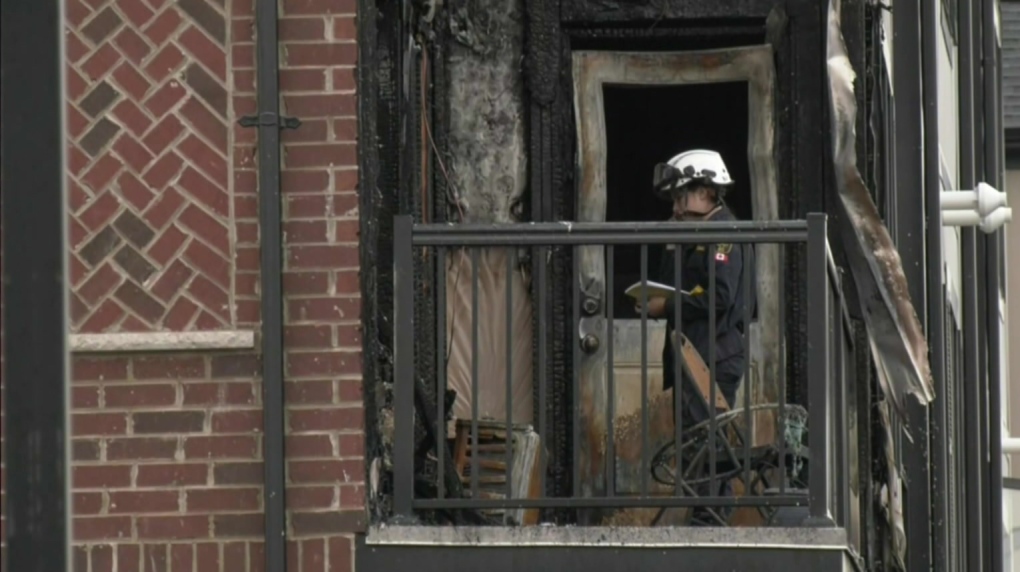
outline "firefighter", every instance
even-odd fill
[[[663,349],[664,390],[675,386],[675,355],[670,338],[675,326],[675,303],[678,298],[682,301],[680,331],[686,336],[708,365],[712,357],[709,315],[709,267],[715,265],[716,333],[714,342],[715,378],[718,389],[732,409],[745,367],[744,337],[748,324],[744,323],[746,305],[753,313],[755,301],[755,287],[745,294],[743,287],[743,272],[754,272],[753,254],[749,246],[745,252],[741,245],[726,244],[710,245],[681,245],[682,283],[676,296],[668,299],[659,297],[648,300],[647,315],[653,318],[665,318],[667,323],[666,343]],[[690,150],[675,156],[667,162],[656,166],[654,174],[654,190],[661,198],[672,201],[674,221],[729,221],[737,220],[723,200],[733,182],[719,153],[708,150]],[[688,426],[705,419],[707,411],[694,401],[685,383],[683,425]],[[668,284],[675,280],[675,252],[671,245],[664,253],[658,276],[659,281]],[[703,511],[695,510],[693,524],[713,524]],[[731,495],[728,480],[717,493],[723,496]],[[711,494],[706,489],[698,494]],[[636,310],[641,312],[640,301]]]

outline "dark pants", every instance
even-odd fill
[[[717,388],[722,394],[730,408],[733,408],[736,401],[736,394],[744,374],[745,359],[743,355],[736,355],[716,363],[715,374]],[[707,399],[703,400],[694,392],[698,391],[692,380],[685,376],[681,386],[683,390],[681,405],[683,409],[682,424],[686,429],[709,418],[707,407]],[[729,479],[716,480],[714,492],[708,481],[694,486],[695,493],[702,497],[716,496],[721,497],[729,497],[733,495],[732,487]],[[697,507],[692,511],[691,526],[719,526],[718,521],[710,515],[705,507]],[[728,508],[724,509],[712,507],[725,521],[733,510]],[[676,423],[676,412],[674,408],[674,423]]]

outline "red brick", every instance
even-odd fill
[[[341,192],[333,196],[333,213],[340,217],[357,217],[359,211],[358,196],[352,192]],[[340,188],[336,190],[344,190]]]
[[[70,104],[66,106],[67,118],[67,126],[68,132],[73,139],[77,139],[86,129],[89,126],[90,120],[74,106]],[[67,80],[70,82],[74,80]],[[68,90],[72,89],[70,86]]]
[[[212,113],[197,97],[192,96],[181,106],[180,113],[191,126],[203,136],[218,150],[225,151],[228,147],[226,128],[217,116]]]
[[[135,99],[142,99],[149,91],[152,86],[148,79],[137,70],[134,65],[126,62],[120,64],[117,68],[113,70],[113,80],[122,90]]]
[[[166,45],[153,57],[149,61],[144,70],[146,74],[157,82],[161,82],[169,75],[178,69],[185,60],[184,54],[172,43]]]
[[[360,226],[360,221],[356,220],[335,221],[335,234],[334,238],[336,242],[357,243],[358,241]]]
[[[72,485],[74,489],[108,488],[115,487],[126,487],[131,485],[131,466],[122,466],[107,465],[103,466],[72,466]]]
[[[128,538],[132,535],[131,518],[126,516],[117,516],[115,517],[77,517],[73,519],[73,540],[79,542],[101,540],[111,540]]]
[[[281,91],[285,93],[304,92],[320,92],[326,90],[326,85],[327,71],[322,69],[303,69],[285,69],[280,71],[280,85]],[[296,113],[292,108],[288,107],[288,113]],[[302,130],[306,126],[302,124]]]
[[[117,181],[121,196],[125,199],[138,210],[144,210],[151,202],[155,196],[151,190],[145,185],[132,173],[125,171],[119,176]]]
[[[180,152],[202,171],[208,177],[223,187],[227,186],[228,178],[228,167],[220,152],[213,149],[195,135],[189,135],[179,145]]]
[[[329,436],[322,434],[316,434],[314,435],[288,435],[286,441],[286,447],[287,457],[293,459],[308,458],[333,457],[333,446]]]
[[[331,507],[337,494],[336,486],[292,486],[287,488],[286,501],[288,511],[289,510],[326,509]]]
[[[356,146],[351,144],[293,144],[284,146],[284,163],[288,169],[299,168],[326,167],[332,167],[348,165],[355,165],[357,160],[356,151]]]
[[[252,383],[245,382],[241,383],[228,383],[225,387],[225,403],[232,405],[257,405],[259,401],[258,394],[259,389]]]
[[[69,143],[66,148],[67,157],[67,161],[70,173],[75,176],[79,176],[90,164],[91,158],[80,149],[73,144]]]
[[[158,159],[149,168],[142,178],[153,188],[163,188],[180,172],[183,162],[179,156],[174,152],[170,151]]]
[[[190,383],[183,385],[183,403],[185,406],[204,405],[214,405],[222,402],[221,395],[221,385],[212,383]]]
[[[361,461],[323,460],[293,461],[288,463],[288,475],[292,483],[325,483],[362,482],[364,478],[364,468]]]
[[[165,356],[161,357],[148,357],[135,359],[133,363],[133,371],[135,379],[192,379],[204,377],[206,372],[206,363],[204,358],[189,356]]]
[[[300,220],[298,221],[288,221],[284,222],[283,227],[287,243],[291,244],[300,243],[325,243],[330,239],[326,221],[322,220]]]
[[[320,377],[326,375],[356,374],[361,372],[360,354],[352,352],[304,352],[300,353],[290,352],[287,357],[287,370],[290,375],[296,377]]]
[[[72,510],[75,515],[88,515],[97,514],[102,510],[103,502],[103,494],[99,492],[74,492],[72,495]]]
[[[301,542],[301,556],[302,560],[301,567],[302,572],[325,572],[326,568],[325,555],[325,539],[310,539]]]
[[[141,546],[134,544],[119,544],[117,547],[117,561],[118,565],[117,572],[142,572],[140,564],[141,554]]]
[[[212,436],[210,437],[190,437],[185,440],[184,449],[186,458],[191,459],[203,458],[207,459],[254,458],[257,454],[258,450],[256,438],[249,436]]]
[[[177,491],[146,491],[142,492],[132,491],[113,491],[109,493],[109,510],[111,514],[139,514],[152,513],[179,512],[179,495]]]
[[[263,477],[263,464],[259,462],[229,462],[227,463],[217,463],[213,469],[213,474],[214,482],[218,485],[260,485],[264,484]]]
[[[177,300],[166,314],[163,321],[164,326],[174,331],[178,331],[185,330],[192,322],[199,311],[198,306],[184,296],[180,296]]]
[[[291,405],[300,404],[324,404],[332,403],[334,398],[333,387],[333,382],[326,380],[318,380],[314,381],[301,381],[287,382],[285,385],[285,394],[286,402]],[[290,347],[289,342],[286,346]]]
[[[115,49],[111,43],[103,43],[99,47],[90,57],[83,62],[81,68],[90,80],[95,81],[101,78],[117,64],[121,59],[119,52]]]
[[[200,270],[203,277],[212,279],[215,284],[222,288],[228,288],[230,283],[230,265],[223,257],[199,241],[192,240],[184,252],[184,258]]]
[[[362,388],[362,380],[340,380],[338,383],[338,394],[340,403],[359,402],[363,399]]]
[[[321,170],[295,170],[291,169],[283,171],[281,179],[281,192],[286,193],[315,193],[327,190],[329,182],[329,174]],[[306,198],[313,200],[319,200],[321,207],[314,210],[321,218],[328,215],[325,201],[323,197],[290,197],[290,200],[299,200]]]
[[[284,338],[284,343],[287,348],[295,349],[302,348],[327,348],[332,346],[332,330],[329,326],[319,325],[292,325],[285,327]]]
[[[260,364],[258,356],[250,354],[236,354],[230,355],[213,356],[211,365],[212,375],[215,378],[234,378],[238,377],[249,378],[258,376],[260,372]]]
[[[352,539],[344,537],[337,537],[335,536],[328,539],[329,546],[330,572],[354,572]]]
[[[254,196],[236,196],[234,199],[234,212],[235,218],[239,220],[248,219],[255,219],[258,215],[257,203]]]
[[[226,81],[226,55],[222,48],[216,44],[203,33],[199,31],[193,26],[189,26],[178,38],[178,43],[199,62],[222,81]]]
[[[196,556],[195,560],[197,565],[196,572],[221,572],[220,545],[211,543],[202,543],[195,546]]]
[[[212,518],[215,531],[216,538],[242,537],[261,537],[264,533],[264,516],[260,513],[251,513],[249,514],[214,515]]]
[[[233,44],[231,48],[232,65],[234,69],[250,69],[254,67],[255,59],[253,44]]]
[[[291,523],[295,536],[310,535],[318,536],[326,534],[349,533],[363,531],[365,524],[365,515],[363,510],[330,510],[329,511],[297,512],[291,514]]]
[[[283,5],[283,14],[290,15],[297,15],[308,14],[312,15],[329,14],[353,14],[356,9],[356,4],[355,0],[284,0]]]
[[[134,434],[138,435],[145,434],[157,434],[178,435],[188,433],[202,432],[205,426],[206,412],[202,410],[182,411],[164,411],[138,412],[132,413],[132,423]]]
[[[179,260],[175,260],[171,265],[156,282],[152,285],[151,292],[158,298],[166,302],[170,301],[181,289],[193,275],[194,271],[189,267]],[[192,308],[190,313],[184,310],[189,316],[193,314],[194,307],[192,303]],[[191,304],[187,300],[182,298],[177,301]],[[175,227],[171,227],[177,232]]]
[[[119,386],[115,387],[109,386],[105,388],[105,402],[107,407],[169,406],[174,404],[176,400],[176,389],[173,385],[159,384],[157,385],[141,385]]]
[[[213,183],[190,166],[182,172],[178,183],[182,189],[216,214],[222,217],[229,217],[229,198],[223,187]]]
[[[152,121],[138,106],[135,102],[130,99],[124,99],[112,108],[112,113],[119,123],[130,131],[134,135],[140,137],[152,126]]]
[[[247,544],[243,542],[234,542],[232,543],[227,543],[223,545],[223,570],[247,570]],[[232,5],[236,6],[240,4],[246,4],[243,2],[232,2]]]
[[[91,408],[99,407],[99,389],[96,387],[72,387],[72,407],[76,409]]]
[[[358,137],[358,124],[356,118],[342,118],[336,119],[333,123],[333,128],[334,140],[341,142],[356,142]],[[341,188],[338,181],[337,190],[356,190],[357,186],[357,170],[352,169],[353,176],[350,181],[344,181],[350,183]]]
[[[335,286],[335,293],[341,295],[356,295],[360,294],[360,272],[351,270],[353,271],[340,271],[336,273]]]
[[[183,210],[178,219],[183,226],[225,256],[229,256],[230,248],[230,239],[228,230],[224,225],[197,206],[193,204],[188,206]]]
[[[176,456],[178,448],[177,438],[119,438],[107,440],[106,459],[112,461],[125,460],[173,460]]]
[[[188,292],[207,309],[213,312],[225,321],[230,319],[229,310],[229,298],[227,293],[224,289],[208,280],[205,276],[199,274],[193,278],[188,288]],[[202,315],[200,315],[198,323],[201,326],[202,319]],[[213,325],[219,325],[214,320]]]
[[[133,169],[137,171],[142,171],[153,161],[154,156],[132,136],[124,132],[114,143],[113,148],[117,155]]]
[[[281,134],[281,139],[285,144],[300,143],[320,143],[329,141],[329,122],[325,119],[309,119],[302,122],[300,129],[283,131]],[[301,114],[291,109],[287,109],[287,113],[292,113],[300,116]]]
[[[95,179],[97,196],[79,216],[79,220],[91,231],[96,231],[109,222],[114,215],[118,212],[120,205],[116,197],[110,192],[103,192],[102,187],[117,173],[114,171],[103,175],[101,179]],[[107,155],[94,165],[92,172],[99,168],[120,168],[120,162]],[[109,159],[113,163],[104,163]]]
[[[154,90],[144,102],[144,106],[153,114],[158,117],[162,116],[168,112],[188,94],[187,90],[178,82],[174,80],[170,80]]]
[[[306,321],[325,322],[356,321],[360,316],[360,301],[355,298],[308,298],[304,299],[289,300],[287,306],[287,312],[291,322]]]
[[[181,21],[181,17],[176,9],[167,9],[154,19],[144,31],[145,35],[156,45],[161,45],[176,31]]]
[[[256,511],[261,509],[260,490],[256,488],[244,489],[220,488],[198,490],[188,490],[186,496],[188,512],[245,511]]]
[[[137,65],[150,54],[151,50],[150,46],[130,27],[124,27],[117,36],[114,41],[124,55],[133,63]],[[140,75],[133,71],[133,66],[122,64],[115,75],[125,68],[132,69],[132,74],[140,78]],[[139,97],[137,93],[131,92],[135,97]],[[130,0],[137,3],[140,0]]]
[[[173,544],[170,549],[170,558],[171,572],[194,572],[193,564],[194,562],[194,545],[190,544]]]
[[[104,155],[81,177],[82,181],[97,194],[105,191],[109,183],[119,172],[123,166],[121,162],[115,158],[109,155]],[[82,216],[82,222],[93,231],[99,226],[97,225],[93,226],[89,224],[92,217],[86,220],[86,214]],[[105,205],[115,204],[115,198],[110,196],[106,200]],[[113,199],[113,203],[109,203],[110,199]],[[101,218],[104,223],[106,218]]]
[[[77,357],[72,360],[72,376],[75,381],[89,381],[122,380],[127,378],[128,362],[123,358],[93,358]]]
[[[146,544],[144,548],[143,562],[145,563],[145,572],[169,572],[168,554],[169,545],[165,544]]]
[[[202,464],[146,464],[138,466],[137,487],[157,487],[170,486],[174,487],[203,485],[207,483],[208,465]]]
[[[65,53],[68,63],[75,64],[79,62],[82,58],[91,53],[91,50],[78,35],[75,31],[65,28]],[[68,15],[68,20],[73,20],[74,16],[71,6],[79,2],[68,2],[64,4],[68,7],[68,11],[64,14]],[[71,65],[67,67],[71,70]]]
[[[321,268],[333,270],[340,268],[353,268],[359,265],[359,254],[357,246],[345,245],[332,245],[328,246],[308,245],[296,245],[287,248],[287,258],[288,268],[299,269],[310,268],[308,269]]]
[[[345,484],[340,486],[340,506],[344,509],[354,509],[363,510],[365,507],[365,488],[363,484]]]
[[[331,119],[337,116],[347,116],[356,114],[356,96],[352,94],[334,94],[302,95],[284,95],[284,102],[289,113],[304,117],[322,117]],[[306,128],[302,124],[302,129]]]
[[[149,248],[148,254],[157,263],[165,265],[180,253],[181,249],[188,237],[175,226],[171,224]],[[166,201],[183,203],[182,199],[175,192],[169,191],[163,196]],[[150,211],[153,218],[157,218],[161,213]],[[152,292],[158,295],[162,288],[154,288]],[[164,205],[169,209],[171,204]],[[175,265],[183,263],[175,262]],[[168,269],[167,274],[171,273]],[[188,275],[190,278],[190,269]],[[176,288],[173,293],[177,292]]]
[[[336,431],[362,429],[364,421],[363,407],[344,407],[342,408],[305,409],[291,411],[289,416],[290,420],[290,427],[292,431]]]
[[[118,435],[127,433],[127,418],[126,414],[120,413],[76,413],[72,415],[72,433],[75,435],[85,436],[90,435]]]
[[[290,271],[283,276],[283,286],[285,295],[291,296],[296,295],[327,294],[329,291],[329,272],[321,271],[298,272]]]
[[[96,545],[91,548],[90,560],[91,559],[92,572],[99,572],[108,571],[112,572],[114,568],[114,546],[110,545]]]
[[[263,427],[262,420],[263,411],[259,410],[225,411],[213,413],[212,422],[212,430],[216,433],[244,433],[261,432]]]
[[[282,41],[298,41],[307,42],[326,39],[324,20],[320,17],[284,17],[279,20],[279,39]]]
[[[356,89],[355,69],[354,66],[338,68],[333,70],[333,89],[339,91],[347,91]]]
[[[123,309],[115,302],[111,299],[106,299],[91,315],[87,320],[80,325],[79,332],[95,333],[102,332],[122,319],[125,313]]]
[[[350,17],[335,17],[333,20],[333,37],[334,41],[350,40],[357,41],[357,30],[354,16]]]
[[[184,127],[175,115],[168,115],[162,119],[147,133],[143,139],[143,143],[154,153],[162,153],[179,135],[183,131]]]
[[[205,538],[210,538],[210,530],[208,516],[143,517],[137,519],[138,538],[143,539],[166,539],[183,540]]]
[[[339,447],[339,454],[340,458],[348,459],[353,458],[360,458],[364,457],[365,445],[365,436],[359,432],[355,434],[345,434],[337,436]]]

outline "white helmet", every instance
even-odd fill
[[[723,160],[719,153],[711,150],[689,150],[675,156],[666,163],[661,163],[655,166],[653,185],[655,192],[664,198],[670,198],[673,192],[680,190],[693,181],[701,181],[711,183],[718,187],[722,195],[733,182]]]

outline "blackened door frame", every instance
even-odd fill
[[[529,128],[531,216],[536,221],[574,220],[576,211],[576,139],[570,66],[573,51],[600,45],[649,45],[696,45],[700,41],[717,46],[721,40],[735,46],[771,43],[776,71],[775,136],[779,218],[803,218],[809,212],[824,212],[832,181],[827,156],[824,4],[812,0],[756,1],[722,0],[712,3],[683,0],[666,2],[660,19],[649,21],[647,9],[622,3],[618,9],[594,12],[580,0],[528,0],[528,49],[526,63],[531,98]],[[576,332],[569,320],[536,320],[535,341],[548,340],[545,376],[550,380],[550,396],[535,396],[536,416],[547,415],[552,434],[545,437],[551,454],[549,469],[552,495],[571,493],[569,428],[572,422],[569,393],[572,365],[570,358]],[[805,268],[802,252],[786,259],[787,273],[782,287],[786,293],[787,349],[792,359],[786,360],[789,402],[804,402],[807,393],[800,383],[806,369],[806,333],[789,325],[801,323],[806,300],[806,284],[797,278]],[[569,316],[572,292],[571,275],[572,262],[566,252],[553,252],[542,260],[533,260],[533,275],[544,274],[546,279],[532,282],[549,284],[545,316]],[[548,515],[557,520],[571,520],[573,514]],[[714,4],[708,11],[696,5]]]

